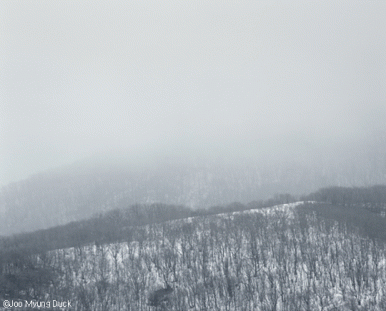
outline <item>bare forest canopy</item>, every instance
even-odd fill
[[[47,251],[43,249],[24,251],[21,241],[29,235],[20,235],[2,240],[2,253],[0,257],[0,299],[14,299],[46,301],[56,299],[73,301],[73,310],[121,310],[124,306],[132,310],[168,310],[322,310],[359,310],[362,306],[366,310],[385,310],[386,285],[384,276],[386,272],[385,237],[370,239],[354,226],[349,226],[348,221],[353,219],[350,211],[364,211],[354,220],[365,228],[371,225],[370,221],[381,218],[367,209],[323,203],[286,204],[264,209],[266,201],[249,205],[239,204],[191,213],[199,217],[182,218],[190,209],[157,204],[146,206],[137,205],[125,210],[116,210],[89,220],[33,233],[26,244],[35,243],[40,239],[46,242],[71,232],[75,238],[76,247]],[[110,229],[105,232],[99,232],[103,238],[90,243],[88,239],[76,234],[80,228],[96,233],[95,228],[110,224]],[[340,208],[339,219],[315,211],[326,210],[327,204],[330,212]],[[138,222],[138,226],[124,226],[129,220]],[[114,237],[103,233],[120,233]],[[345,219],[343,210],[351,216]],[[282,195],[281,199],[291,199]]]

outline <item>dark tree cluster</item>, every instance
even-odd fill
[[[309,195],[304,198],[306,200],[311,200],[319,202],[325,202],[333,204],[337,204],[347,206],[362,206],[370,208],[386,208],[386,185],[377,185],[370,187],[335,187],[323,188],[314,193]]]
[[[59,285],[61,275],[59,270],[55,268],[54,262],[52,262],[52,256],[46,253],[36,254],[30,254],[27,252],[16,250],[7,253],[7,256],[0,256],[0,299],[27,301],[36,300],[44,301],[47,296],[51,293],[53,288]]]

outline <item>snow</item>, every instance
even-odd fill
[[[62,287],[71,286],[74,290],[74,299],[81,288],[94,298],[94,310],[104,303],[109,303],[109,310],[119,310],[119,305],[124,303],[134,310],[145,310],[148,295],[155,290],[165,286],[165,280],[175,288],[168,306],[169,310],[188,309],[188,305],[194,303],[192,310],[210,309],[227,310],[307,310],[369,310],[382,311],[386,298],[386,255],[381,245],[348,232],[336,225],[328,230],[315,216],[308,217],[308,227],[302,231],[297,225],[295,208],[304,202],[297,202],[266,208],[170,221],[166,223],[143,226],[147,238],[143,241],[129,241],[97,246],[91,245],[80,248],[73,248],[52,252],[62,259],[64,271],[72,271],[72,278],[63,279]],[[99,284],[108,284],[103,296],[95,289]],[[192,224],[192,231],[184,232],[183,227],[187,223]]]

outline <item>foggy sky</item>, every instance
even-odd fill
[[[324,150],[332,153],[342,142],[354,143],[386,128],[386,1],[154,1],[25,1],[5,0],[0,2],[0,185],[25,178],[32,174],[103,153],[123,152],[138,160],[167,156],[192,157],[259,158],[311,157]]]

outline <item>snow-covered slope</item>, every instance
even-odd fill
[[[77,302],[77,309],[84,310],[88,305],[93,309],[100,309],[103,305],[109,310],[120,310],[124,305],[131,310],[148,310],[148,296],[158,288],[171,285],[175,290],[162,305],[168,310],[325,310],[386,310],[386,255],[383,244],[347,232],[343,226],[336,224],[328,225],[314,215],[305,218],[294,209],[302,202],[275,206],[271,208],[201,217],[196,217],[132,229],[127,241],[106,245],[94,245],[51,252],[52,259],[64,273],[56,295],[70,287],[69,298]]]

